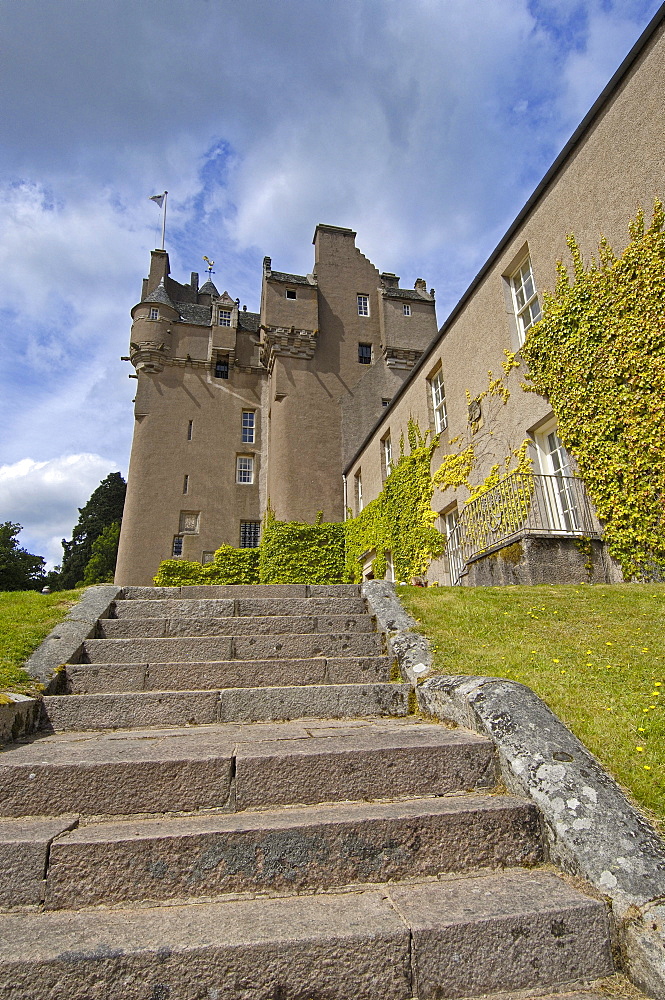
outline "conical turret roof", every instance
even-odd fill
[[[167,293],[162,279],[159,284],[143,301],[150,303],[160,303],[168,305],[172,308],[175,308],[173,303]]]
[[[210,278],[202,285],[199,290],[199,294],[213,295],[218,297],[219,293],[216,287]]]

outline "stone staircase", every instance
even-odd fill
[[[399,677],[357,588],[304,586],[128,588],[64,672],[64,694],[45,697],[43,733],[0,754],[0,998],[171,1000],[295,1000],[449,998],[510,991],[536,997],[549,990],[570,990],[613,971],[605,906],[545,867],[539,816],[533,804],[498,792],[494,745],[477,735],[412,715],[413,691]]]

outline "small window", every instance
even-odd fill
[[[153,320],[158,320],[159,318],[159,312],[158,308],[154,307],[150,307],[150,319]]]
[[[172,557],[176,558],[182,556],[183,548],[183,538],[180,536],[174,536],[173,540],[172,551]]]
[[[286,288],[286,298],[289,299],[294,300],[297,298],[297,294],[295,289]]]
[[[237,456],[236,463],[236,483],[241,484],[252,484],[254,480],[254,460],[252,456]]]
[[[243,443],[254,443],[255,437],[255,411],[242,410],[242,426],[241,430],[242,436],[241,438]]]
[[[447,427],[447,416],[445,396],[445,390],[442,373],[440,369],[430,381],[431,396],[434,418],[435,433],[439,433]]]
[[[404,304],[403,307],[403,315],[406,316],[411,316],[411,308],[410,304]]]
[[[182,489],[183,494],[187,494],[189,489],[189,475],[185,474],[187,475],[184,475],[183,486],[183,491]]]
[[[232,314],[230,310],[219,308],[218,311],[218,325],[226,327],[231,327],[231,318]]]
[[[359,316],[369,316],[369,296],[365,294],[357,294],[357,307]]]
[[[199,534],[199,512],[193,511],[181,511],[180,515],[179,532],[181,535],[186,534]]]
[[[224,379],[229,379],[229,364],[227,356],[218,356],[215,363],[215,378]]]
[[[203,551],[202,556],[202,564],[206,565],[214,562],[215,551]]]
[[[358,343],[358,362],[361,364],[366,364],[368,365],[372,363],[372,345],[370,344]]]
[[[363,510],[363,499],[362,482],[361,473],[360,471],[354,476],[355,488],[356,510],[358,514]]]
[[[240,521],[240,548],[255,548],[259,546],[260,528],[260,522],[250,521]]]
[[[514,307],[518,330],[518,337],[520,345],[524,343],[528,330],[540,319],[541,313],[530,259],[528,256],[510,279]]]
[[[188,423],[187,434],[187,440],[192,440],[193,434],[193,422],[191,419]]]
[[[392,458],[392,447],[390,434],[382,440],[384,474],[386,478],[390,475],[393,467]]]
[[[388,407],[392,399],[388,398],[382,398],[382,407]]]

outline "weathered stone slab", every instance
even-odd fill
[[[74,815],[47,819],[39,817],[12,819],[0,819],[0,905],[5,908],[40,904],[44,898],[45,878],[49,847],[56,836],[74,827],[79,819]]]
[[[66,685],[68,694],[89,694],[139,691],[144,689],[147,663],[114,663],[112,664],[68,664],[66,668]]]
[[[609,944],[608,921],[603,902],[584,896],[550,873],[510,872],[485,877],[421,885],[388,887],[388,894],[412,929],[415,954],[415,994],[421,997],[468,997],[503,990],[542,988],[611,974],[614,970]]]
[[[308,596],[311,598],[318,598],[339,599],[356,597],[360,597],[360,586],[355,584],[315,585],[313,584],[308,587]]]
[[[448,730],[439,726],[414,725],[382,730],[378,725],[370,731],[351,731],[346,735],[295,741],[238,742],[236,749],[236,800],[238,809],[275,804],[383,798],[404,795],[442,794],[494,784],[495,775],[492,743],[476,736]]]
[[[148,666],[145,688],[153,690],[185,689],[194,690],[271,686],[320,684],[326,681],[326,660],[322,658],[271,660],[236,660],[196,663],[155,663]]]
[[[89,640],[84,643],[84,661],[92,663],[155,662],[227,660],[231,658],[231,639],[227,637],[194,638],[112,639]]]
[[[232,998],[243,1000],[273,1000],[280,997],[324,997],[328,1000],[348,1000],[351,983],[354,1000],[404,1000],[411,995],[409,931],[381,892],[368,890],[364,892],[178,906],[0,916],[0,979],[6,1000],[108,1000],[192,1000]]]
[[[384,803],[350,803],[224,815],[105,823],[86,826],[58,840],[51,849],[46,900],[47,908],[66,908],[136,900],[162,900],[245,891],[310,889],[466,870],[475,867],[493,867],[536,863],[543,859],[536,807],[510,797],[453,796]]]
[[[112,612],[114,619],[125,621],[136,618],[145,619],[151,617],[161,618],[220,617],[233,616],[235,602],[231,600],[186,600],[178,599],[148,600],[142,599],[113,602]],[[174,588],[178,593],[180,588]]]
[[[211,727],[204,730],[146,731],[135,734],[109,734],[107,738],[85,738],[85,734],[50,737],[15,747],[0,756],[0,816],[44,815],[50,816],[68,813],[113,814],[191,810],[224,806],[228,801],[232,769],[233,743],[238,731],[234,728]]]
[[[426,637],[418,633],[417,624],[400,603],[396,595],[394,584],[385,581],[374,580],[365,582],[362,586],[362,593],[372,614],[376,617],[379,628],[385,633],[389,650],[397,659],[403,678],[415,684],[426,678],[431,671],[433,659],[430,644]]]
[[[375,656],[384,654],[383,637],[374,633],[366,634],[350,634],[328,635],[319,634],[242,637],[234,639],[234,657],[240,659],[254,659],[308,657],[322,656],[329,657],[360,656]]]
[[[181,597],[191,599],[258,598],[307,598],[307,584],[274,584],[272,585],[201,585],[181,586],[180,591]]]
[[[74,730],[122,729],[136,727],[174,725],[204,725],[216,722],[219,696],[218,691],[177,691],[126,692],[102,694],[50,696],[44,698],[41,728],[46,732]]]
[[[331,657],[326,659],[326,678],[329,683],[334,684],[359,683],[370,683],[389,680],[391,675],[391,657],[378,656],[344,657]]]
[[[95,638],[115,639],[120,638],[210,636],[249,636],[266,634],[273,635],[292,633],[334,633],[344,632],[363,633],[375,631],[373,619],[367,615],[295,616],[223,617],[219,618],[211,617],[166,618],[150,617],[142,618],[104,619],[99,622]]]
[[[367,612],[366,606],[362,598],[340,598],[332,600],[327,598],[277,599],[258,598],[248,599],[240,599],[236,601],[235,614],[239,616],[252,616],[271,615],[280,616],[289,615],[303,616],[337,614],[350,615],[361,615]]]
[[[118,596],[118,602],[139,600],[146,601],[161,601],[165,599],[176,599],[180,597],[181,587],[177,586],[173,587],[154,587],[126,586],[121,589]]]
[[[228,689],[220,691],[220,722],[248,722],[315,717],[341,718],[359,716],[384,716],[407,715],[409,711],[409,695],[412,690],[411,685],[403,684],[378,683],[374,684],[360,684],[277,687]]]
[[[0,705],[0,745],[7,744],[26,736],[31,735],[38,726],[41,713],[41,707],[40,700],[19,694],[10,694],[8,703]]]

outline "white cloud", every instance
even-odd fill
[[[78,509],[85,504],[94,490],[109,473],[118,469],[118,464],[95,453],[62,455],[52,460],[39,462],[26,458],[12,464],[0,466],[0,522],[9,521],[22,524],[23,528],[19,541],[21,545],[37,555],[43,555],[50,569],[62,560],[61,539],[71,537],[72,530],[78,519]]]

